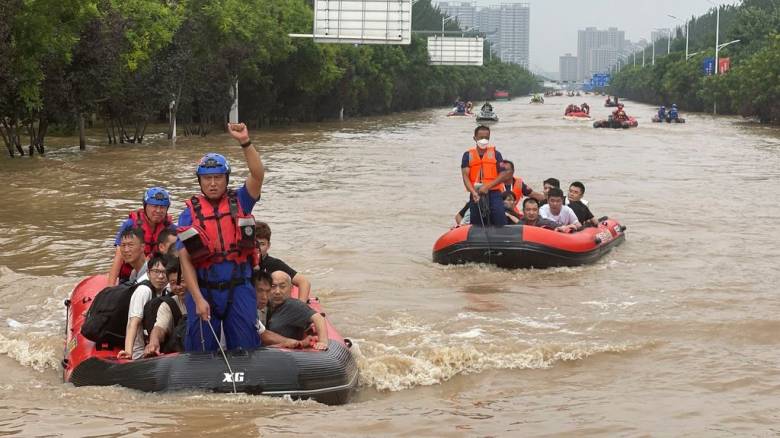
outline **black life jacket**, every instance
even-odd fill
[[[172,295],[164,295],[153,298],[144,306],[142,326],[143,324],[144,335],[146,339],[150,336],[155,324],[159,307],[162,303],[166,303],[172,312],[174,329],[172,333],[167,333],[164,341],[160,346],[160,353],[167,353],[183,351],[184,341],[184,336],[186,332],[186,315],[183,315],[178,305]]]
[[[115,347],[124,348],[129,308],[132,295],[136,288],[142,285],[147,285],[154,293],[154,288],[148,279],[138,283],[132,282],[127,282],[114,286],[107,287],[97,293],[88,310],[84,323],[81,328],[81,332],[84,337],[95,342],[98,349],[111,349]]]

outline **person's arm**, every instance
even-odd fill
[[[192,297],[196,307],[196,315],[205,321],[210,319],[210,305],[203,297],[198,284],[196,272],[186,248],[182,247],[179,251],[179,257],[182,274],[184,280]]]
[[[261,190],[264,179],[264,167],[259,153],[254,146],[250,145],[246,147],[242,147],[245,159],[251,175],[246,179],[246,186],[249,194],[255,199],[259,199],[261,194]],[[250,142],[248,130],[245,124],[241,123],[228,125],[228,131],[233,138],[237,140],[239,144],[244,145]]]
[[[116,285],[118,281],[118,278],[123,262],[119,246],[117,246],[115,252],[114,258],[108,275],[108,285],[111,286]]]
[[[281,335],[266,329],[261,333],[260,337],[263,345],[268,346],[274,346],[284,348],[292,349],[299,348],[303,348],[306,346],[303,341],[292,339]]]
[[[151,334],[149,336],[149,341],[144,350],[144,357],[152,357],[160,355],[160,346],[164,341],[167,334],[166,330],[159,326],[155,325],[152,330]]]
[[[126,336],[124,349],[118,353],[117,358],[122,359],[132,359],[133,348],[135,339],[141,323],[141,318],[135,317],[128,318],[129,319],[126,331]]]
[[[317,342],[314,344],[314,348],[318,350],[327,350],[329,342],[327,330],[327,325],[324,317],[320,313],[316,313],[312,315],[311,319],[314,324],[317,335]]]
[[[303,302],[306,303],[309,297],[311,288],[311,284],[307,278],[300,273],[296,273],[296,274],[292,279],[292,284],[298,287],[298,299]]]
[[[471,195],[473,202],[479,202],[479,195],[472,184],[469,177],[470,169],[467,167],[462,167],[462,176],[464,185],[467,190]]]
[[[500,184],[505,184],[512,181],[512,175],[511,171],[501,171],[497,177],[491,183],[487,184],[483,184],[479,191],[481,193],[486,193],[492,189]]]

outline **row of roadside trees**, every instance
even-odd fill
[[[744,0],[739,6],[724,6],[721,12],[721,42],[740,40],[737,44],[731,45],[720,52],[719,57],[731,57],[731,69],[719,75],[704,76],[702,67],[705,58],[714,56],[715,30],[715,11],[689,21],[690,43],[690,53],[701,52],[689,59],[685,59],[685,37],[680,31],[672,43],[672,54],[656,58],[655,65],[627,67],[613,76],[610,86],[610,93],[651,104],[664,105],[676,103],[683,108],[692,111],[712,111],[715,107],[719,113],[740,115],[757,119],[763,123],[780,121],[780,3],[776,0]]]
[[[289,38],[288,33],[310,33],[313,19],[311,0],[0,0],[0,83],[0,136],[11,156],[45,152],[44,139],[51,128],[66,132],[80,132],[80,148],[85,148],[84,127],[95,120],[104,126],[108,143],[142,142],[147,123],[165,120],[169,112],[176,116],[184,133],[205,135],[216,126],[223,126],[231,104],[231,86],[240,82],[240,118],[254,127],[275,123],[336,118],[342,108],[347,115],[370,115],[447,104],[459,95],[474,100],[488,98],[495,89],[508,89],[513,95],[526,94],[535,86],[534,76],[520,66],[492,61],[481,67],[429,66],[425,37],[415,35],[408,46],[316,44],[310,40]],[[414,30],[440,30],[442,15],[428,0],[419,0],[413,7]],[[449,22],[446,30],[459,30],[456,22]]]

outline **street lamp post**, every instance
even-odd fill
[[[686,61],[688,60],[689,56],[689,20],[686,20],[685,25],[686,46],[685,49],[685,57]],[[680,19],[673,15],[667,14],[667,16],[676,20],[679,22],[681,21]]]
[[[652,64],[654,67],[655,63],[655,40],[654,38],[650,38],[652,39]]]

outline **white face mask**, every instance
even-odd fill
[[[481,139],[477,141],[477,145],[481,148],[483,148],[483,149],[487,147],[489,143],[489,140],[487,139]]]

